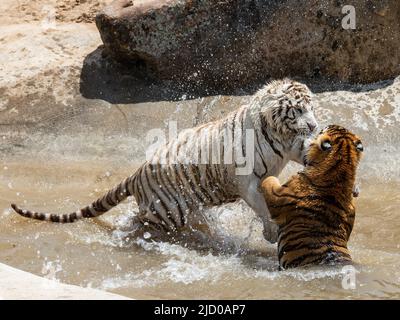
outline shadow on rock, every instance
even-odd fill
[[[83,97],[90,99],[100,99],[113,104],[131,104],[147,102],[168,101],[176,101],[210,96],[221,95],[241,96],[253,94],[268,81],[273,80],[272,78],[263,82],[256,82],[250,85],[244,87],[232,88],[213,88],[205,84],[189,82],[180,82],[169,80],[157,80],[152,73],[151,69],[143,61],[139,60],[135,61],[118,62],[111,58],[105,51],[102,45],[85,58],[83,64],[80,79],[80,91]],[[307,78],[301,77],[292,77],[293,79],[307,84],[314,93],[318,93],[330,91],[340,91],[363,92],[376,90],[393,84],[393,79],[391,79],[369,84],[357,84],[340,81],[327,78],[316,75],[317,76]]]
[[[80,79],[80,91],[83,97],[90,99],[100,99],[113,104],[132,104],[144,102],[169,101],[178,101],[184,99],[194,99],[200,97],[216,95],[242,95],[251,94],[257,90],[262,84],[261,83],[255,84],[251,87],[234,89],[212,88],[198,84],[186,82],[169,81],[167,80],[161,81],[152,76],[152,72],[146,64],[140,60],[134,61],[118,62],[108,56],[102,45],[85,58],[83,64]]]
[[[131,63],[123,65],[113,61],[103,53],[103,49],[101,46],[86,57],[83,63],[80,81],[80,91],[83,97],[90,99],[101,99],[113,104],[122,104],[146,102],[165,100],[177,100],[179,96],[179,92],[166,90],[154,81],[145,76],[145,66],[139,63],[133,64]]]
[[[298,78],[296,80],[306,83],[309,87],[313,93],[319,93],[337,91],[348,91],[356,93],[359,92],[365,92],[372,91],[384,88],[391,85],[394,81],[394,79],[389,79],[367,84],[357,84],[335,80],[318,77],[314,77],[316,78],[306,79],[306,80]]]

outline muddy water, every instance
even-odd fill
[[[400,298],[400,221],[398,217],[400,210],[400,183],[394,179],[379,178],[372,174],[371,165],[360,169],[368,176],[361,180],[362,192],[357,202],[357,213],[355,226],[350,243],[350,249],[357,266],[355,289],[344,289],[342,283],[346,272],[338,268],[315,268],[308,270],[278,271],[275,246],[267,244],[262,238],[260,222],[246,206],[240,202],[210,211],[216,218],[219,234],[225,235],[227,242],[237,247],[237,252],[214,254],[204,251],[196,251],[177,245],[147,242],[133,239],[126,239],[121,229],[124,225],[124,219],[135,212],[136,206],[132,201],[124,203],[100,219],[80,221],[74,224],[60,225],[28,220],[13,214],[9,208],[10,201],[14,201],[26,207],[59,212],[67,212],[90,202],[135,168],[118,168],[113,164],[76,161],[42,163],[24,159],[3,160],[0,170],[0,261],[21,269],[63,282],[102,289],[136,298],[219,298],[223,299],[282,298]],[[283,176],[296,172],[296,168],[290,167]],[[376,163],[371,156],[366,159],[367,163]]]
[[[209,215],[219,237],[225,239],[227,249],[214,255],[206,251],[196,251],[183,246],[126,239],[125,229],[127,220],[137,209],[134,202],[125,202],[99,219],[80,221],[74,224],[60,225],[28,220],[13,214],[9,208],[10,202],[15,202],[26,208],[58,212],[69,212],[89,203],[129,174],[133,172],[144,156],[146,130],[165,125],[170,120],[179,120],[178,128],[195,125],[198,117],[202,122],[211,121],[246,101],[247,97],[209,97],[198,100],[136,104],[124,107],[127,118],[125,131],[113,106],[102,108],[102,103],[96,102],[97,109],[86,116],[74,117],[52,107],[45,110],[51,115],[56,114],[61,122],[57,125],[29,109],[21,109],[20,114],[31,112],[34,118],[31,127],[21,127],[18,123],[13,127],[2,126],[2,149],[0,165],[0,262],[53,279],[72,284],[103,289],[136,298],[275,298],[344,298],[400,298],[400,77],[393,85],[373,86],[357,93],[348,91],[324,92],[317,95],[316,115],[321,126],[331,123],[341,124],[361,136],[365,149],[359,172],[361,193],[356,202],[357,209],[355,226],[349,245],[357,270],[354,289],[342,287],[346,272],[340,269],[313,268],[309,270],[277,271],[276,247],[263,241],[260,220],[241,202],[210,210]],[[300,168],[289,165],[280,178],[284,179]]]

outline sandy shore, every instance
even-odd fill
[[[0,263],[0,299],[12,300],[16,299],[20,300],[25,299],[43,299],[78,300],[82,299],[89,300],[119,300],[128,299],[128,298],[118,295],[105,292],[99,290],[84,288],[72,285],[68,285],[51,280],[46,279],[11,267]]]

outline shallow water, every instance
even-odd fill
[[[307,270],[277,271],[276,247],[265,242],[262,237],[260,222],[242,202],[211,210],[208,215],[214,216],[219,233],[224,235],[227,241],[238,249],[234,252],[214,254],[187,249],[183,246],[134,240],[126,241],[120,227],[124,225],[124,219],[133,213],[136,207],[132,201],[125,202],[100,219],[85,220],[72,224],[61,225],[25,219],[13,213],[9,208],[10,201],[14,201],[27,208],[59,212],[68,212],[90,202],[135,169],[120,169],[114,165],[81,161],[47,162],[45,166],[40,162],[13,159],[4,162],[0,168],[0,261],[21,269],[63,282],[102,289],[135,298],[253,299],[260,298],[303,298],[307,299],[334,298],[400,298],[400,221],[398,217],[400,206],[399,182],[394,179],[387,181],[371,176],[361,180],[362,191],[357,201],[356,223],[349,245],[357,269],[355,289],[343,289],[342,282],[345,273],[339,268],[315,268]],[[284,176],[294,172],[295,168],[289,167]]]

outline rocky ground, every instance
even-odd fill
[[[17,23],[41,22],[50,20],[54,18],[58,22],[80,22],[89,23],[93,22],[96,14],[102,7],[112,2],[112,0],[2,0],[0,4],[0,23],[3,24],[19,22]]]

